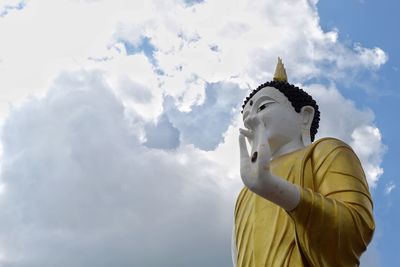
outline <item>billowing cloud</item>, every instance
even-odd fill
[[[23,9],[26,3],[25,4],[25,0],[2,0],[0,3],[0,18],[4,17],[10,13],[10,12],[19,10]]]
[[[233,204],[218,184],[224,183],[223,169],[191,146],[180,147],[177,151],[167,152],[147,148],[141,144],[135,132],[124,115],[124,108],[98,73],[80,73],[62,74],[44,98],[32,99],[19,109],[11,112],[10,118],[5,122],[2,134],[3,152],[1,182],[4,188],[0,196],[0,236],[1,266],[181,266],[230,265],[229,236]]]
[[[113,83],[128,78],[155,91],[159,88],[157,95],[165,94],[173,96],[181,111],[190,111],[192,105],[201,104],[204,98],[206,84],[227,81],[237,82],[241,88],[253,87],[271,78],[277,55],[284,57],[291,82],[302,82],[310,78],[347,79],[360,70],[375,70],[387,61],[387,54],[378,47],[366,48],[359,44],[349,46],[339,42],[337,30],[325,32],[321,29],[315,1],[295,0],[288,4],[277,4],[273,1],[255,1],[241,0],[232,5],[230,1],[190,1],[190,5],[183,1],[153,1],[139,2],[122,0],[108,1],[79,1],[61,0],[56,3],[50,0],[28,1],[22,12],[4,18],[0,25],[3,40],[0,44],[0,69],[2,76],[2,86],[9,89],[7,93],[1,95],[0,113],[5,114],[8,108],[8,103],[17,101],[29,94],[42,94],[59,72],[66,69],[100,69],[107,73],[107,80]],[[154,119],[161,114],[161,98],[155,97],[150,114],[149,105],[139,107],[139,112],[147,114],[148,119]],[[132,53],[147,55],[146,60],[140,63],[128,55]]]
[[[214,150],[223,140],[223,134],[227,131],[228,127],[232,122],[232,117],[238,110],[245,95],[245,92],[239,88],[235,83],[225,83],[221,82],[219,83],[207,84],[204,101],[201,105],[193,106],[189,112],[184,112],[179,110],[174,103],[172,97],[166,97],[164,105],[164,111],[170,119],[173,124],[179,129],[182,134],[182,142],[192,144],[201,149],[206,150]]]
[[[174,127],[167,116],[163,115],[158,119],[156,123],[148,123],[145,128],[145,136],[146,140],[145,145],[149,147],[157,148],[162,149],[173,149],[179,147],[180,141],[180,133],[178,129]]]

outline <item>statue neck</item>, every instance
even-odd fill
[[[271,144],[271,160],[272,160],[281,156],[292,152],[303,148],[305,147],[300,137],[299,139],[295,139],[291,141],[276,148],[274,148]]]

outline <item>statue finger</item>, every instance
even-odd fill
[[[247,148],[246,139],[245,141],[245,137],[241,132],[239,135],[239,142],[240,154],[241,160],[249,160],[249,156]]]
[[[254,134],[253,131],[245,129],[239,128],[240,133],[249,139],[253,139],[254,138]]]
[[[259,151],[257,163],[258,163],[258,167],[264,170],[268,170],[269,168],[271,158],[269,146],[268,141],[267,143],[263,143],[259,145],[258,151]]]

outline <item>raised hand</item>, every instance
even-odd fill
[[[250,126],[249,129],[240,129],[239,139],[240,153],[240,171],[242,180],[246,187],[253,191],[258,191],[258,189],[268,185],[268,180],[270,180],[271,174],[269,168],[271,155],[268,140],[267,132],[263,124],[256,116],[249,121]],[[246,137],[251,145],[251,152],[249,156],[246,142]]]
[[[249,120],[250,127],[247,129],[240,129],[239,139],[240,153],[240,172],[243,183],[251,191],[268,200],[273,202],[278,205],[287,210],[292,210],[297,206],[300,200],[300,190],[293,184],[280,177],[273,175],[270,171],[270,166],[271,154],[268,139],[267,131],[263,124],[256,117]],[[251,145],[251,154],[249,155],[246,142],[246,137]]]

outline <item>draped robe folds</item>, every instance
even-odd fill
[[[277,205],[255,194],[246,188],[242,189],[237,200],[235,210],[235,225],[234,230],[237,255],[235,260],[237,267],[286,266],[321,266],[325,267],[358,266],[360,257],[371,240],[375,226],[372,213],[372,202],[365,176],[359,160],[351,148],[340,140],[329,138],[325,138],[315,142],[307,147],[284,155],[271,161],[270,169],[272,173],[297,185],[301,194],[300,202],[294,210],[288,212]]]

